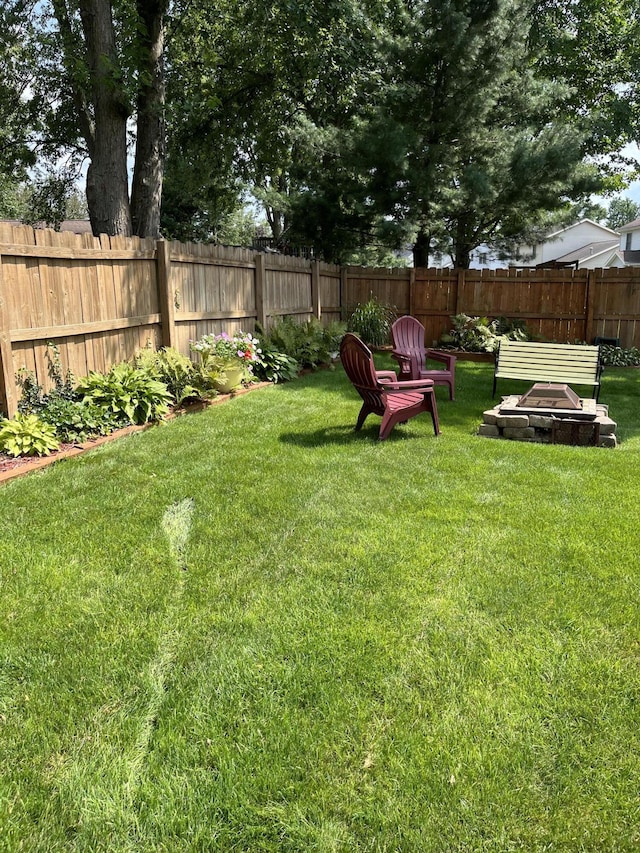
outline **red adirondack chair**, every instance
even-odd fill
[[[435,384],[448,385],[451,400],[455,399],[455,369],[456,357],[450,353],[425,348],[425,329],[419,321],[411,316],[402,316],[395,321],[392,327],[392,336],[393,346],[392,357],[398,362],[400,369],[400,379],[416,380],[423,379],[431,379]],[[427,359],[442,363],[445,367],[438,369],[431,369],[427,367]]]
[[[380,440],[386,439],[396,424],[402,423],[423,412],[430,411],[436,436],[440,431],[433,381],[427,380],[398,382],[395,371],[376,371],[372,354],[368,347],[354,333],[347,333],[342,340],[340,350],[341,362],[348,377],[364,401],[357,419],[355,430],[360,430],[369,414],[381,415],[382,419],[379,435]]]

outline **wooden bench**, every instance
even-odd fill
[[[493,388],[494,397],[498,378],[523,380],[531,382],[559,383],[573,385],[590,386],[597,400],[599,396],[602,365],[599,346],[562,344],[503,340],[496,354]]]

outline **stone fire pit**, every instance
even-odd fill
[[[483,420],[478,430],[479,436],[534,442],[617,447],[616,429],[618,425],[608,416],[608,407],[590,398],[580,398],[567,386],[538,384],[533,386],[524,396],[511,395],[503,397],[499,404],[483,413]]]

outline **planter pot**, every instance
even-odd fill
[[[243,375],[243,368],[240,366],[233,365],[225,368],[220,380],[215,382],[216,389],[221,393],[228,393],[236,388],[240,386]]]

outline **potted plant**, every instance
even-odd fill
[[[216,335],[212,334],[205,335],[197,341],[191,344],[192,351],[199,353],[203,370],[211,379],[217,390],[223,393],[227,393],[240,385],[243,380],[250,380],[253,370],[253,364],[258,361],[261,351],[258,346],[259,341],[250,334],[240,331],[230,335],[225,332]]]

